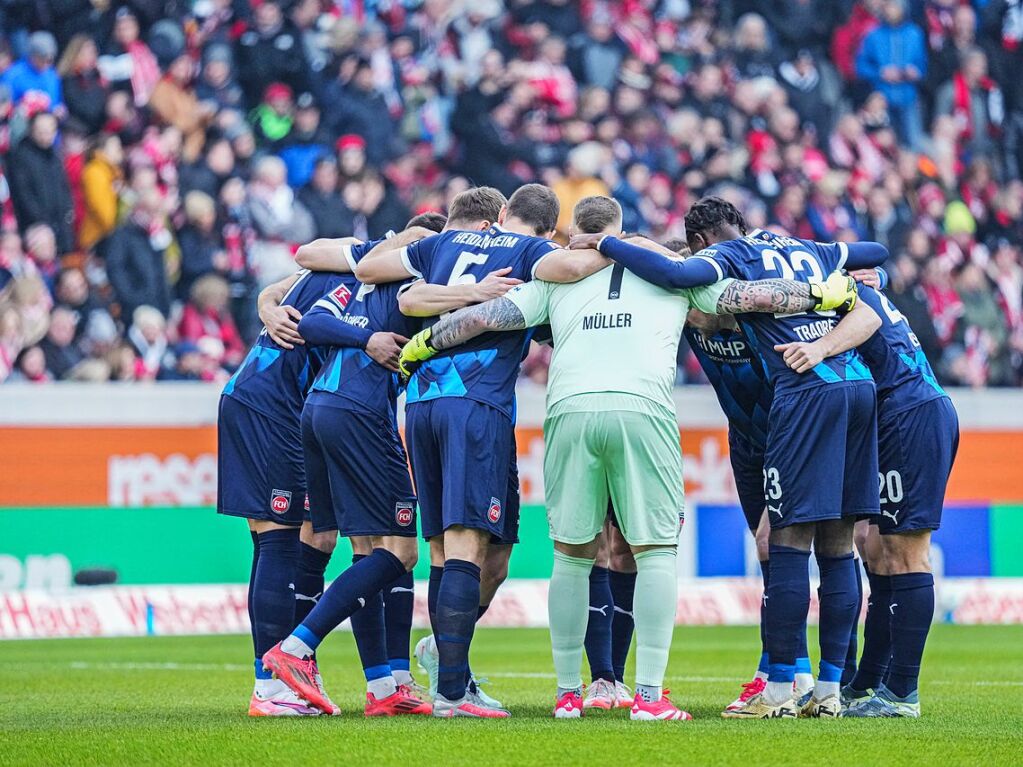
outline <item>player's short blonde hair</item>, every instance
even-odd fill
[[[616,231],[621,231],[623,213],[620,204],[612,198],[604,196],[589,196],[581,199],[575,206],[573,210],[573,227],[576,232],[584,234],[591,234],[603,232],[611,227]]]

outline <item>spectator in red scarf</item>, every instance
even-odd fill
[[[813,239],[813,230],[807,217],[807,206],[806,193],[801,186],[789,186],[783,190],[773,210],[773,223],[792,236],[807,239]]]
[[[959,66],[963,56],[971,49],[977,45],[977,14],[969,4],[951,4],[955,6],[949,10],[947,0],[940,17],[948,20],[950,27],[944,30],[940,36],[929,34],[929,41],[931,49],[928,74],[925,86],[932,97],[943,84],[952,78]]]
[[[116,12],[112,39],[105,53],[99,58],[98,65],[102,76],[116,88],[131,90],[135,106],[142,107],[147,105],[152,92],[161,76],[160,68],[156,58],[145,42],[140,39],[139,23],[133,11],[127,7],[121,7]]]
[[[183,341],[190,341],[205,348],[214,348],[208,338],[218,342],[222,350],[217,361],[222,367],[233,369],[240,363],[245,352],[244,344],[228,309],[230,294],[228,282],[216,274],[207,274],[193,282],[189,302],[185,305],[178,327],[178,336]]]
[[[1005,105],[1002,92],[997,83],[988,76],[987,56],[982,49],[974,47],[964,54],[960,68],[938,91],[935,98],[935,113],[943,115],[952,115],[957,127],[960,150],[975,153],[989,153],[995,148],[995,141],[999,138],[1005,115]]]

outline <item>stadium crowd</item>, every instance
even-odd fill
[[[439,210],[469,184],[488,184],[509,193],[523,182],[542,181],[558,192],[564,236],[573,203],[586,195],[611,193],[624,206],[624,227],[663,240],[680,234],[686,208],[704,193],[718,193],[742,207],[751,224],[820,240],[874,239],[890,247],[890,297],[911,323],[945,384],[1016,387],[1023,379],[1023,82],[1023,2],[1019,0],[582,0],[54,0],[4,3],[0,12],[0,381],[226,380],[260,327],[254,305],[259,288],[293,271],[296,246],[318,237],[379,237],[424,210]],[[535,349],[523,370],[544,381],[547,355]],[[683,351],[678,379],[700,382],[699,366]]]

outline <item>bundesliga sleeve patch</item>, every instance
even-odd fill
[[[414,511],[415,503],[407,501],[398,501],[395,507],[395,519],[398,525],[405,527],[411,525],[414,519]]]
[[[290,509],[292,493],[289,491],[274,489],[271,494],[271,500],[270,505],[271,511],[277,514],[284,514]]]
[[[490,521],[495,524],[501,519],[502,510],[500,501],[493,496],[490,500],[490,505],[487,516]]]
[[[342,283],[330,294],[333,301],[343,309],[346,309],[352,294],[350,289]]]

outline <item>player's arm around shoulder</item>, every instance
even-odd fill
[[[579,281],[610,266],[611,261],[594,248],[582,249],[571,249],[559,248],[547,254],[539,261],[533,274],[535,279],[553,283],[571,283]]]
[[[506,276],[512,271],[511,267],[506,267],[490,273],[478,283],[451,285],[435,285],[419,279],[405,287],[399,295],[399,309],[404,315],[412,317],[431,317],[504,296],[510,290],[516,286],[522,284],[521,280]]]
[[[293,349],[295,345],[302,345],[304,341],[298,330],[298,325],[303,315],[294,307],[281,305],[285,297],[304,272],[300,271],[266,287],[260,293],[257,299],[257,313],[272,340],[286,350]]]
[[[410,227],[372,247],[354,267],[355,276],[361,282],[367,284],[381,284],[407,279],[411,277],[422,278],[421,259],[417,257],[422,249],[421,242],[437,236],[433,231],[420,227]]]
[[[782,352],[785,363],[797,373],[806,373],[826,358],[855,348],[867,341],[882,325],[881,319],[871,306],[859,300],[834,328],[822,337],[810,343],[800,342],[778,345],[774,347],[775,351]]]
[[[320,238],[300,246],[295,254],[296,263],[303,268],[313,271],[328,271],[344,273],[352,273],[355,268],[355,262],[352,255],[352,246],[363,243],[356,237],[343,237],[341,238]]]

